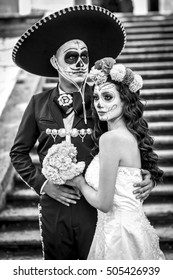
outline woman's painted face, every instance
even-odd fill
[[[83,82],[85,78],[88,73],[89,61],[88,50],[86,45],[83,41],[79,40],[71,40],[62,45],[57,51],[56,56],[58,62],[61,69],[66,75],[68,77],[78,83],[79,82]]]
[[[108,82],[98,86],[95,86],[94,91],[93,98],[94,96],[94,106],[101,121],[109,121],[117,118],[121,116],[123,107],[123,104],[120,98],[119,92],[118,91],[116,87],[117,86],[112,83]]]

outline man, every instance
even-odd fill
[[[85,161],[86,168],[92,159],[90,152],[93,146],[91,135],[93,127],[93,123],[90,105],[91,89],[87,84],[85,87],[89,64],[92,66],[96,60],[106,56],[117,57],[125,46],[125,32],[123,26],[115,16],[108,11],[100,7],[90,6],[76,6],[55,13],[41,20],[27,31],[19,40],[13,51],[13,60],[20,67],[34,74],[50,77],[60,77],[57,87],[32,97],[24,114],[13,146],[10,153],[13,165],[24,181],[40,195],[40,226],[42,237],[43,254],[45,259],[86,259],[90,248],[96,224],[96,209],[90,206],[82,196],[71,187],[67,186],[57,186],[46,180],[40,169],[33,164],[29,154],[38,139],[38,145],[37,150],[41,164],[50,146],[69,138],[76,147],[78,152],[77,161]],[[142,199],[150,193],[153,183],[148,172],[146,178],[141,184],[143,190]],[[137,191],[141,193],[141,188]]]

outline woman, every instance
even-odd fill
[[[73,181],[91,205],[98,209],[98,220],[94,237],[88,257],[88,259],[127,259],[164,259],[164,256],[159,247],[159,240],[154,228],[150,224],[143,211],[142,206],[142,201],[138,200],[133,193],[133,184],[141,181],[141,168],[149,170],[153,179],[157,182],[161,180],[163,173],[157,166],[157,157],[152,148],[153,141],[148,132],[148,126],[143,117],[144,106],[141,102],[139,96],[139,90],[142,86],[142,78],[131,70],[120,64],[116,64],[113,58],[105,58],[96,62],[89,75],[90,82],[94,83],[94,109],[93,113],[95,121],[94,137],[95,143],[95,152],[99,152],[93,159],[88,168],[86,173],[85,178],[81,175],[75,178]]]

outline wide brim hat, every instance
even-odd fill
[[[125,46],[126,38],[124,27],[118,18],[111,12],[101,7],[97,6],[80,5],[78,6],[70,7],[56,12],[45,17],[40,20],[32,26],[23,34],[14,47],[12,55],[13,61],[21,68],[33,74],[48,77],[57,77],[57,71],[52,66],[49,59],[54,55],[59,47],[69,40],[78,39],[82,40],[88,46],[90,67],[94,66],[95,61],[104,57],[111,57],[116,58],[121,52]]]

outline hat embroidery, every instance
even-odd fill
[[[68,12],[72,12],[78,10],[86,10],[84,9],[90,10],[88,9],[99,11],[105,13],[116,21],[121,28],[124,35],[124,43],[121,51],[119,55],[120,55],[125,46],[126,40],[126,34],[123,26],[119,20],[117,19],[115,15],[110,12],[110,11],[98,6],[82,5],[76,5],[78,6],[71,7],[71,10],[70,7],[57,12],[42,19],[29,28],[21,37],[16,44],[16,45],[13,50],[12,57],[13,61],[15,62],[16,55],[19,48],[25,40],[26,39],[30,36],[31,32],[33,32],[36,30],[42,25],[48,21],[52,20],[52,19],[57,17],[57,15],[61,16],[63,14],[61,13],[66,14],[68,10]]]

